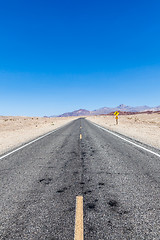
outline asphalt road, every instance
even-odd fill
[[[76,196],[83,196],[84,212],[84,239],[88,240],[92,239],[97,240],[120,240],[124,239],[145,240],[160,239],[160,158],[148,152],[120,139],[115,136],[100,129],[84,119],[78,119],[68,125],[49,135],[4,158],[0,160],[0,239],[19,240],[65,240],[74,239],[75,214]],[[80,134],[82,134],[82,138],[80,141]]]

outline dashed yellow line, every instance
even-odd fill
[[[82,138],[82,134],[80,134],[80,141]]]
[[[83,240],[84,238],[83,222],[83,196],[77,196],[76,199],[76,210],[75,221],[75,225],[74,240]]]

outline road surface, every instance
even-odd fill
[[[124,239],[145,240],[160,239],[160,157],[148,152],[101,129],[84,119],[79,119],[72,122],[53,133],[40,139],[25,147],[5,157],[0,160],[0,239],[19,240],[65,240],[74,239],[76,203],[76,196],[83,196],[83,213],[84,239],[88,240],[92,239],[97,240],[120,240]],[[150,148],[153,151],[160,152]]]

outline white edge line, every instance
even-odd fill
[[[57,131],[71,123],[72,122],[70,122],[66,124],[56,129],[55,129],[52,131],[37,138],[22,146],[17,148],[17,149],[14,150],[0,157],[0,161],[1,160],[6,157],[20,150],[33,143],[51,134]]]
[[[88,121],[99,128],[100,128],[105,131],[108,132],[113,135],[131,144],[146,151],[155,155],[158,157],[160,157],[160,154],[154,152],[150,150],[135,143],[122,137],[115,133],[107,129],[102,127],[97,124],[92,122],[89,120]]]

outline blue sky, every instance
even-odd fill
[[[13,0],[0,1],[0,108],[0,115],[21,115],[38,116],[59,114],[81,108],[85,108],[91,110],[106,106],[112,107],[121,104],[121,103],[134,106],[143,105],[155,106],[160,105],[160,15],[159,13],[160,5],[160,0],[145,1],[137,0],[131,1],[125,0],[105,1],[83,0],[79,1],[61,0]]]

